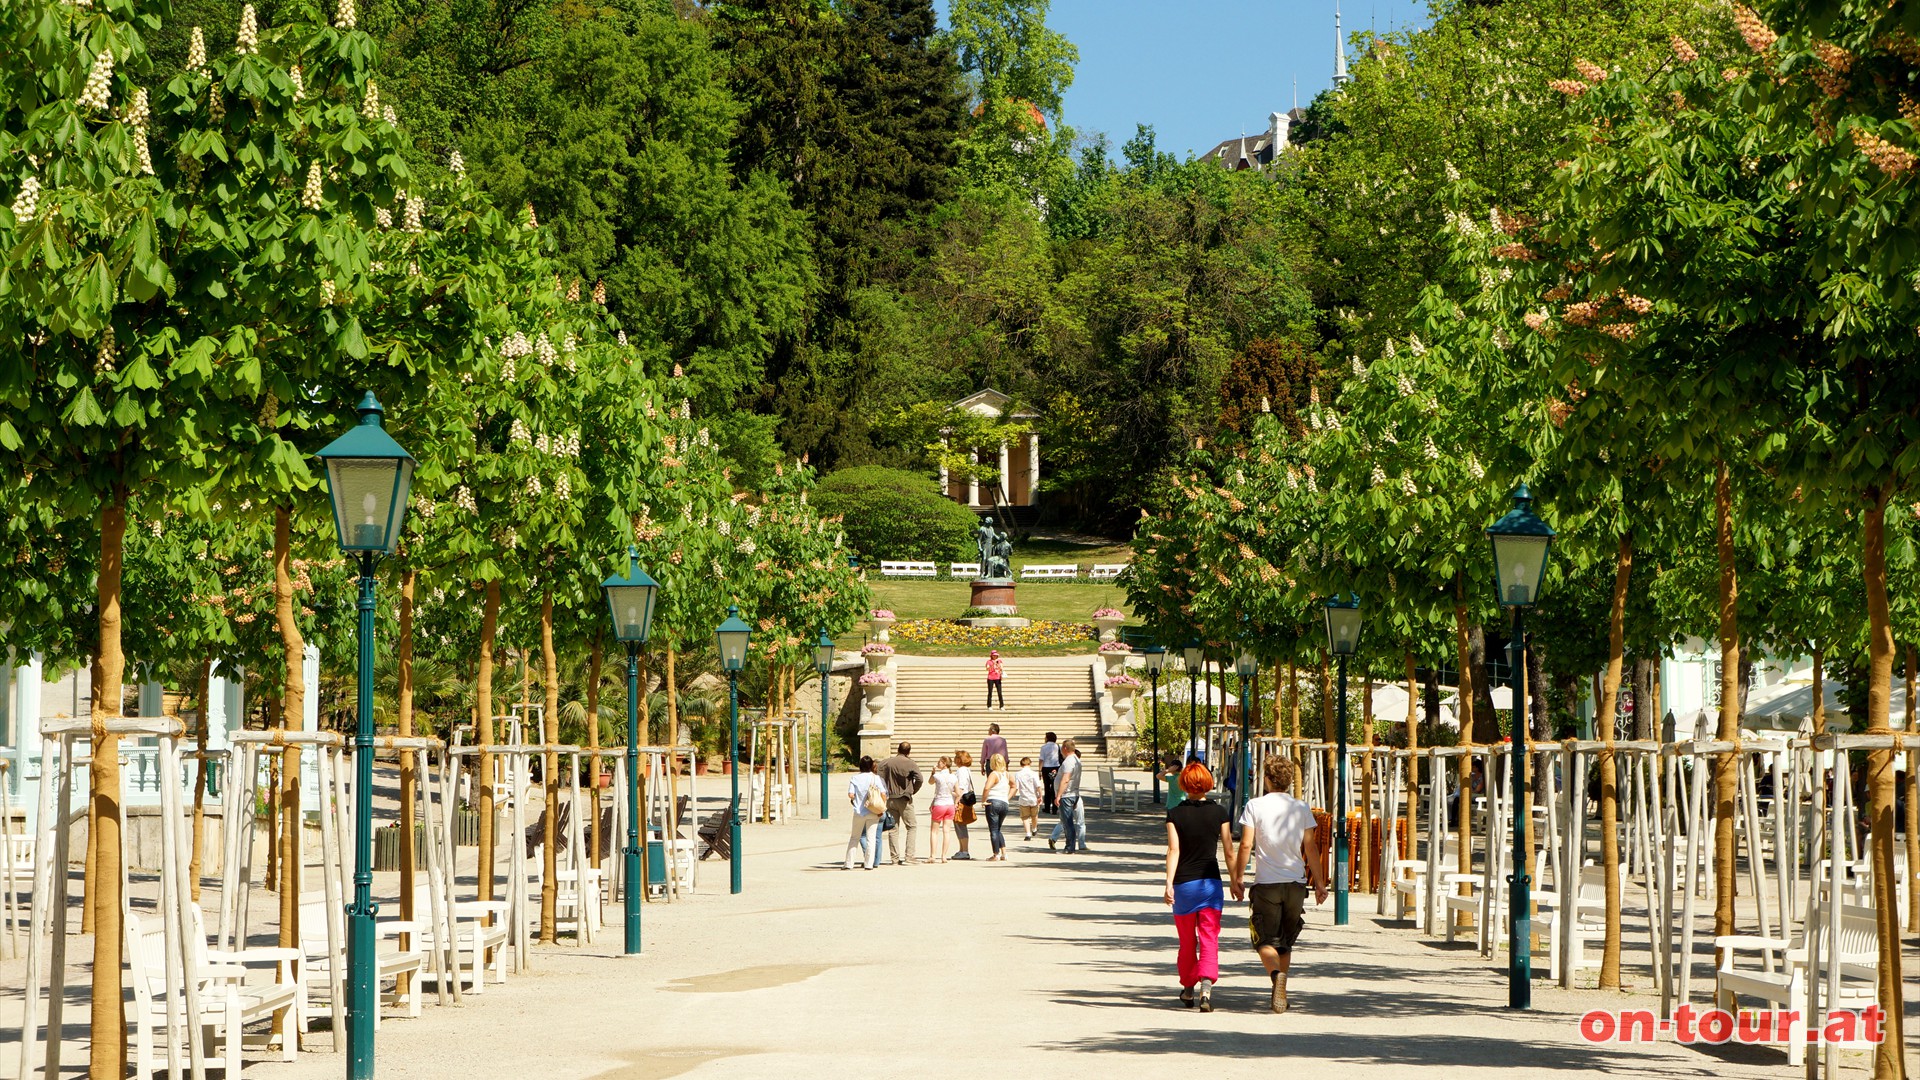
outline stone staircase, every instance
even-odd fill
[[[1009,658],[1005,662],[1006,711],[986,709],[984,658],[953,659],[899,656],[895,668],[894,742],[911,741],[916,763],[929,774],[940,757],[964,749],[977,757],[989,724],[998,723],[1009,747],[1010,766],[1017,769],[1020,756],[1033,757],[1036,768],[1045,734],[1051,730],[1062,740],[1074,738],[1088,769],[1110,766],[1095,706],[1092,677],[1093,657]]]

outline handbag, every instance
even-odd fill
[[[971,802],[963,801],[956,811],[954,820],[957,824],[966,825],[974,823],[976,819],[976,814],[972,806]],[[967,797],[971,800],[971,794]]]
[[[967,791],[961,795],[959,802],[961,806],[971,807],[977,804],[977,795],[972,791]]]
[[[883,812],[881,818],[880,828],[882,832],[889,830],[895,827],[896,823],[895,817],[889,812]]]
[[[864,801],[865,809],[868,814],[886,814],[888,800],[885,793],[878,785],[870,785],[867,789]]]

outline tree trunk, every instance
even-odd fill
[[[118,736],[107,733],[106,722],[118,716],[124,675],[121,596],[127,495],[117,488],[101,515],[100,561],[96,583],[98,644],[97,675],[91,702],[93,753],[89,773],[89,834],[95,838],[92,878],[87,884],[86,899],[94,914],[94,951],[91,982],[92,1001],[101,1005],[90,1010],[90,1077],[94,1080],[120,1080],[126,1073],[126,1034],[122,974],[123,944],[121,861],[123,856],[120,823],[120,764],[118,758]],[[64,874],[65,866],[53,869]]]
[[[666,651],[666,662],[664,679],[666,698],[669,745],[676,746],[681,745],[681,736],[677,700],[676,661],[676,650],[670,645]]]
[[[1715,492],[1716,544],[1719,568],[1718,593],[1718,633],[1722,664],[1718,740],[1739,744],[1740,649],[1738,620],[1738,587],[1733,548],[1732,501],[1730,471],[1723,460],[1717,464]],[[1715,936],[1735,934],[1734,888],[1735,882],[1734,820],[1738,754],[1723,753],[1715,755],[1713,763],[1714,803],[1714,851],[1716,887]]]
[[[400,581],[396,650],[397,672],[397,731],[400,738],[413,736],[414,691],[413,665],[415,601],[418,570],[408,566]],[[400,768],[399,903],[401,920],[415,919],[415,814],[416,757],[414,751],[402,749],[399,755]],[[406,989],[407,976],[400,976],[401,989]]]
[[[1406,840],[1409,851],[1417,856],[1419,849],[1418,841],[1419,743],[1419,717],[1416,703],[1419,691],[1416,659],[1412,650],[1407,650],[1404,657],[1405,665],[1406,691],[1409,700],[1405,719],[1408,760],[1406,787],[1407,810],[1405,815],[1407,823]]]
[[[1895,779],[1893,750],[1872,750],[1868,756],[1868,808],[1875,912],[1878,932],[1878,1002],[1884,1014],[1885,1038],[1874,1050],[1875,1080],[1897,1080],[1905,1076],[1901,941],[1897,902],[1899,887],[1895,862]],[[1888,734],[1894,645],[1887,589],[1885,537],[1886,491],[1875,489],[1869,492],[1870,504],[1864,518],[1862,552],[1868,616],[1868,663],[1867,734]]]
[[[494,896],[495,870],[494,788],[493,731],[493,696],[494,658],[501,596],[500,583],[491,579],[485,585],[476,688],[475,742],[478,747],[476,784],[478,804],[477,890],[480,901],[491,901]]]
[[[284,679],[282,690],[281,722],[284,729],[299,730],[305,713],[304,640],[296,621],[291,564],[291,507],[284,505],[276,507],[273,548],[275,619],[283,651]],[[283,749],[279,792],[282,852],[280,862],[280,910],[279,947],[299,948],[299,910],[302,881],[302,789],[301,746],[289,743]]]
[[[543,756],[543,778],[546,786],[543,820],[543,878],[541,886],[540,939],[549,944],[557,943],[557,870],[558,818],[562,788],[557,754],[549,750]],[[558,744],[559,674],[557,656],[554,644],[553,594],[550,586],[543,591],[540,628],[540,639],[544,676],[544,705],[542,739],[549,747]]]
[[[94,884],[97,880],[96,865],[99,830],[94,824],[90,793],[89,799],[87,839],[83,868],[83,898],[81,929],[82,936],[94,934],[94,906],[90,899],[94,893]],[[89,668],[90,704],[96,708],[101,707],[101,698],[99,689],[105,681],[101,673],[101,658],[97,647]],[[109,715],[118,715],[120,704],[116,701]]]
[[[1468,620],[1464,575],[1457,573],[1455,583],[1455,626],[1458,661],[1457,712],[1461,745],[1474,745],[1474,727],[1473,666],[1471,660],[1471,631]],[[1458,785],[1455,810],[1456,870],[1461,873],[1470,873],[1472,866],[1471,849],[1473,836],[1471,779],[1472,775],[1472,754],[1462,754],[1457,759]]]
[[[1334,744],[1337,737],[1339,727],[1334,700],[1335,692],[1331,663],[1324,651],[1321,655],[1319,669],[1322,705],[1323,744]],[[1340,793],[1337,789],[1337,767],[1332,753],[1322,754],[1324,791],[1329,793],[1330,809],[1335,809]],[[1344,823],[1336,823],[1335,828],[1344,828]]]
[[[1499,728],[1501,712],[1494,707],[1491,695],[1493,681],[1489,665],[1490,659],[1484,626],[1474,625],[1469,630],[1469,657],[1473,669],[1474,737],[1476,744],[1491,745],[1499,743],[1502,737]],[[1510,672],[1511,688],[1517,690],[1520,680],[1518,671]]]
[[[1600,842],[1605,894],[1605,927],[1598,987],[1603,990],[1620,989],[1621,945],[1621,889],[1618,835],[1618,774],[1615,751],[1618,699],[1624,661],[1624,618],[1634,551],[1631,533],[1621,535],[1616,556],[1616,572],[1609,612],[1608,657],[1600,689],[1600,701],[1596,719],[1599,739],[1604,745],[1598,760],[1600,789]],[[1644,713],[1644,701],[1636,696],[1636,714]],[[1569,871],[1577,882],[1578,868]]]
[[[200,705],[196,725],[197,749],[200,755],[197,762],[190,844],[189,874],[191,900],[196,903],[200,901],[203,864],[204,803],[208,779],[207,747],[209,739],[210,717],[211,672],[214,661],[210,659],[202,662],[199,684]]]
[[[1359,866],[1360,888],[1363,893],[1372,892],[1374,887],[1371,873],[1373,804],[1373,723],[1371,666],[1369,659],[1361,658],[1362,709],[1363,729],[1361,744],[1366,751],[1361,757],[1360,832],[1357,845]]]
[[[278,754],[267,754],[267,787],[270,794],[266,801],[266,862],[265,885],[267,891],[277,893],[279,888],[280,842],[280,805],[276,795],[279,789],[280,759]],[[277,697],[266,695],[266,729],[279,728],[280,703]]]
[[[1909,909],[1908,933],[1920,935],[1920,751],[1908,749],[1906,775],[1908,787],[1904,823],[1909,878],[1908,887]],[[1915,646],[1908,644],[1905,653],[1905,702],[1904,729],[1910,739],[1916,731],[1916,660],[1920,659]]]
[[[1655,660],[1649,658],[1636,656],[1633,667],[1634,724],[1631,737],[1638,740],[1653,740],[1659,738],[1659,700],[1654,685]]]
[[[589,764],[588,770],[591,812],[588,823],[589,858],[593,867],[597,869],[601,866],[601,809],[600,782],[601,770],[599,710],[604,647],[603,631],[596,629],[591,649],[585,707],[588,734]]]
[[[1812,706],[1811,724],[1814,735],[1824,734],[1826,730],[1826,723],[1824,701],[1824,648],[1816,643],[1812,650],[1812,679],[1811,686]]]

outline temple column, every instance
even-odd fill
[[[1028,490],[1027,505],[1036,505],[1040,479],[1039,435],[1035,432],[1028,435]]]
[[[979,505],[979,484],[977,471],[969,476],[968,483],[968,507],[975,507]],[[969,460],[976,467],[979,463],[977,449],[969,449]]]
[[[999,447],[999,466],[1001,499],[1003,503],[1011,504],[1011,477],[1009,444],[1003,440]]]
[[[940,439],[940,449],[941,455],[939,464],[938,479],[940,492],[943,497],[950,497],[950,481],[949,470],[945,455],[950,451],[947,437],[943,434]]]

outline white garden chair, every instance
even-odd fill
[[[168,1029],[169,990],[166,967],[166,933],[161,919],[125,912],[127,954],[134,994],[129,1022],[134,1031],[137,1075],[146,1077],[163,1066],[156,1063],[155,1029],[163,1033],[158,1057],[164,1061],[168,1047],[180,1045],[192,1030],[218,1034],[216,1041],[223,1045],[226,1075],[237,1080],[241,1075],[245,1025],[258,1020],[282,1017],[279,1038],[283,1061],[292,1062],[296,1054],[296,1033],[305,1026],[307,1008],[304,989],[291,970],[299,951],[275,947],[224,952],[208,949],[198,906],[191,906],[192,969],[186,977],[195,981],[199,1016],[185,1017],[183,1001],[173,1005],[181,1010],[183,1029]],[[249,965],[269,965],[276,968],[277,982],[244,982]]]

